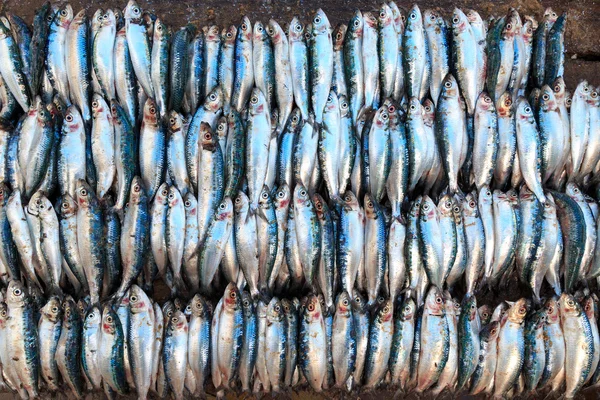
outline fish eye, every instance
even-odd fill
[[[88,318],[92,319],[95,318],[95,313],[91,312],[88,316]]]
[[[261,33],[263,32],[263,27],[259,25],[257,27],[257,31]]]
[[[452,21],[454,24],[458,24],[459,20],[459,19],[458,17],[454,17]]]
[[[436,20],[436,16],[433,14],[431,14],[430,19],[431,21],[435,21]]]
[[[173,193],[171,193],[168,195],[168,199],[171,200],[175,198],[173,197],[175,197]]]
[[[167,189],[164,189],[161,191],[161,195],[166,196],[167,196],[168,192]]]
[[[245,307],[249,307],[250,303],[248,300],[244,300],[243,305]]]
[[[447,201],[445,204],[445,207],[449,209],[452,208],[452,203],[451,201]]]
[[[379,15],[380,18],[382,19],[386,17],[386,15],[385,11],[382,10]]]
[[[482,315],[483,318],[486,319],[488,318],[489,314],[486,312],[485,311]]]
[[[526,310],[527,312],[526,308],[523,307],[519,309],[519,314],[523,315],[526,314]]]
[[[235,299],[237,296],[236,292],[232,290],[230,293],[230,298]]]
[[[585,93],[589,92],[589,88],[586,84],[586,86],[584,86],[583,90]]]
[[[438,304],[442,304],[443,301],[441,297],[436,297],[435,302]]]
[[[444,85],[446,88],[450,88],[452,87],[452,83],[448,81],[447,82],[446,81]]]
[[[171,321],[176,324],[177,322],[178,324],[179,319],[178,317],[173,317]]]
[[[316,16],[313,21],[314,21],[315,24],[320,24],[321,20],[321,17],[320,16]]]
[[[344,306],[348,306],[348,301],[349,300],[345,299],[342,301],[342,305]]]
[[[386,305],[383,310],[384,315],[385,314],[389,313],[390,309],[390,307]]]
[[[93,101],[92,103],[92,107],[95,108],[97,108],[99,105],[97,101]]]
[[[136,303],[138,299],[137,296],[134,295],[130,297],[130,301],[135,303],[135,301]]]
[[[156,112],[155,106],[154,108],[153,106],[149,108],[149,112],[152,114],[155,114]]]
[[[354,300],[355,302],[359,304],[362,303],[362,299],[358,296],[356,296]]]
[[[299,192],[300,196],[306,196],[307,193],[305,189],[303,189]]]
[[[110,323],[114,322],[113,321],[112,315],[111,317],[110,315],[106,317],[106,322]]]
[[[80,189],[80,193],[82,196],[86,196],[87,194],[87,190],[85,188],[81,188],[83,189]]]
[[[315,208],[319,211],[322,211],[323,207],[321,202],[319,201],[318,200],[315,204]]]
[[[548,313],[552,314],[553,312],[554,311],[552,306],[549,306],[547,310]]]
[[[313,305],[312,303],[308,305],[307,308],[309,312],[313,312],[315,309],[314,303]]]
[[[191,206],[191,202],[188,200],[187,199],[184,203],[185,208],[186,207],[190,207]]]
[[[140,8],[134,7],[132,10],[134,14],[139,14],[140,10],[138,9]]]
[[[210,132],[206,132],[203,137],[204,137],[204,139],[208,141],[211,140],[212,140],[212,134],[211,136]]]
[[[359,20],[355,20],[353,24],[355,27],[359,27],[360,23]]]
[[[416,13],[412,12],[414,13],[411,13],[409,17],[410,19],[415,20],[417,17]]]
[[[374,208],[374,206],[373,202],[369,200],[367,203],[367,207],[372,208]]]
[[[507,30],[511,30],[512,28],[512,24],[508,23],[506,26],[506,28]]]
[[[221,210],[225,210],[226,208],[226,207],[225,203],[221,203],[219,206],[220,211]]]
[[[139,184],[135,184],[133,188],[136,193],[140,191],[141,189],[141,188]]]
[[[49,16],[45,19],[49,22],[51,22],[53,20],[53,16],[51,15],[47,15]]]
[[[350,202],[351,200],[352,199],[350,195],[346,195],[344,199],[346,202]]]
[[[212,93],[209,97],[211,101],[212,99],[212,101],[216,100],[217,97],[216,94]]]
[[[299,117],[296,115],[292,117],[292,121],[293,123],[297,123],[299,121]]]
[[[257,96],[253,96],[251,99],[251,103],[253,104],[257,104],[258,102],[258,98]]]
[[[274,308],[275,311],[278,312],[280,311],[280,306],[278,305],[277,304]]]
[[[497,328],[494,328],[491,330],[491,334],[494,335],[497,333]]]
[[[68,122],[72,122],[73,120],[73,116],[70,114],[68,114],[65,118],[66,121]]]
[[[61,9],[61,16],[67,16],[67,12],[64,8],[62,11]]]
[[[460,208],[457,206],[456,205],[453,209],[454,214],[455,213],[459,213],[460,212]]]
[[[261,193],[261,198],[265,200],[268,199],[268,193],[265,191],[263,191],[262,195]]]
[[[384,121],[388,120],[389,116],[387,112],[383,112],[382,114],[381,112],[381,117]]]
[[[429,209],[429,204],[425,203],[424,205],[423,203],[423,209],[424,211],[428,211]]]
[[[227,32],[226,37],[228,38],[232,38],[232,36],[233,36],[231,32]]]
[[[241,199],[240,197],[236,197],[235,202],[235,204],[240,204],[242,200]]]
[[[554,88],[554,92],[559,92],[561,88],[560,85],[556,85]]]
[[[175,119],[174,118],[170,118],[169,121],[171,125],[175,124]]]
[[[283,199],[285,196],[285,192],[283,191],[279,191],[277,195],[278,198]]]
[[[247,26],[244,22],[241,26],[242,31],[243,30],[247,30]]]
[[[548,94],[544,94],[542,97],[542,98],[544,101],[548,101],[550,98]]]

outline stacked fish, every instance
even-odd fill
[[[303,384],[315,389],[374,389],[384,382],[399,390],[508,395],[564,390],[567,398],[600,380],[600,341],[595,313],[599,301],[587,286],[600,276],[600,223],[598,212],[600,173],[600,102],[598,90],[583,80],[571,95],[563,83],[565,18],[548,9],[540,22],[511,9],[506,16],[483,21],[477,12],[454,9],[451,20],[414,5],[406,14],[392,2],[381,5],[377,13],[356,11],[347,25],[332,27],[321,9],[306,26],[295,17],[285,31],[274,19],[264,25],[244,17],[239,26],[172,29],[132,0],[124,10],[97,10],[90,21],[83,10],[74,16],[72,6],[44,4],[36,13],[32,29],[15,14],[0,18],[0,278],[3,288],[0,315],[0,378],[24,399],[36,397],[42,387],[54,392],[64,383],[78,399],[88,390],[104,390],[109,398],[135,390],[142,400],[151,390],[162,396],[203,395],[209,380],[219,396],[228,391],[277,391]],[[476,297],[507,288],[516,281],[531,298],[478,309]],[[169,287],[172,300],[161,307],[149,295],[157,278]]]

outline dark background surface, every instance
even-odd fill
[[[567,12],[565,80],[569,91],[573,91],[580,80],[586,79],[594,86],[600,86],[600,0],[551,0],[547,1],[499,0],[486,1],[444,0],[416,1],[422,10],[429,8],[442,12],[447,18],[455,7],[477,10],[484,19],[492,15],[504,15],[512,6],[523,15],[534,15],[539,21],[546,7],[551,7],[558,13]],[[375,10],[380,0],[321,0],[236,0],[232,1],[214,0],[196,0],[174,1],[149,0],[138,2],[143,9],[155,13],[167,24],[175,28],[191,23],[197,26],[217,24],[222,27],[238,23],[243,15],[247,15],[252,21],[260,20],[265,23],[273,17],[286,29],[293,16],[298,16],[306,23],[320,6],[325,11],[332,25],[343,22],[347,23],[354,9]],[[405,397],[390,391],[381,390],[374,392],[349,395],[337,391],[319,394],[310,391],[288,392],[277,397],[307,400],[328,398],[369,399],[388,399]],[[19,15],[28,23],[32,23],[35,10],[46,0],[0,0],[0,13],[13,13]],[[99,8],[125,7],[126,1],[86,0],[70,1],[75,13],[85,7],[89,18]],[[155,300],[164,301],[169,295],[168,288],[159,280],[155,286]],[[498,297],[514,300],[524,293],[516,287],[511,287]],[[493,293],[479,300],[479,304],[496,304]],[[580,397],[590,399],[600,397],[596,391],[590,389]],[[66,393],[53,395],[42,393],[41,398],[67,399]],[[406,10],[412,6],[413,2],[401,0],[396,2],[398,6]],[[7,393],[0,393],[0,400],[18,399],[18,396]],[[104,394],[88,394],[85,399],[102,399]],[[437,398],[448,399],[453,397],[447,393]],[[465,399],[484,397],[460,396]],[[416,395],[410,395],[405,398],[417,399]],[[227,398],[236,398],[230,393]]]

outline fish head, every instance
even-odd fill
[[[337,94],[332,90],[331,90],[327,98],[327,100],[324,111],[326,113],[339,113],[340,108],[339,104],[339,100]]]
[[[290,203],[290,197],[291,193],[288,185],[285,182],[281,184],[274,190],[272,195],[273,197],[276,209],[287,209]]]
[[[228,132],[228,128],[227,117],[225,116],[221,116],[218,121],[216,129],[217,136],[219,140],[226,140],[226,139]]]
[[[499,117],[511,118],[512,116],[513,103],[511,93],[507,91],[501,95],[496,104],[496,110]]]
[[[179,191],[175,185],[169,187],[168,195],[167,196],[168,204],[170,208],[173,208],[177,206],[183,202],[183,200]]]
[[[252,91],[249,110],[251,115],[256,115],[266,113],[267,111],[266,101],[263,93],[259,88],[255,87]]]
[[[502,36],[506,39],[509,39],[515,36],[520,31],[522,26],[519,14],[514,9],[509,12],[509,14],[502,32]]]
[[[337,297],[336,302],[335,316],[340,315],[346,317],[350,317],[352,312],[352,308],[351,299],[347,291],[343,290]]]
[[[483,341],[484,340],[488,342],[488,343],[492,342],[496,340],[499,334],[500,328],[500,323],[497,321],[492,321],[482,329],[481,336]]]
[[[39,199],[38,210],[39,214],[42,218],[43,219],[47,216],[54,216],[55,218],[55,211],[53,206],[50,200],[44,195],[42,195]]]
[[[365,195],[364,202],[364,206],[365,212],[367,219],[375,219],[379,218],[380,210],[379,206],[375,199],[371,193],[367,192]]]
[[[441,95],[445,98],[459,98],[459,91],[457,81],[451,73],[448,73],[444,79],[442,89]]]
[[[379,27],[380,29],[388,26],[394,24],[394,19],[392,10],[388,4],[384,3],[382,3],[379,9],[378,17]]]
[[[322,9],[318,9],[314,16],[312,20],[313,30],[313,34],[317,35],[320,34],[326,34],[331,32],[331,26],[329,21],[326,15]]]
[[[166,319],[169,320],[173,315],[173,314],[176,310],[173,301],[169,300],[163,304],[162,308],[162,312]]]
[[[241,304],[240,293],[235,283],[231,282],[227,285],[224,293],[223,300],[223,311],[227,311],[232,312],[240,308]]]
[[[408,14],[406,21],[405,29],[408,31],[417,32],[423,29],[423,22],[422,15],[420,9],[416,3],[410,10]]]
[[[298,205],[310,205],[311,203],[310,196],[305,186],[300,183],[297,183],[294,192],[294,203]]]
[[[333,37],[333,47],[334,51],[340,51],[342,50],[344,45],[344,41],[348,27],[344,24],[338,24],[335,28],[333,32],[332,39]]]
[[[79,312],[79,308],[74,300],[71,296],[66,296],[62,303],[63,315],[63,326],[67,326],[67,327],[71,326],[79,320],[81,319]]]
[[[363,28],[364,23],[364,19],[362,14],[360,10],[355,10],[354,13],[349,22],[348,27],[349,39],[355,39],[362,38],[363,34],[364,26]]]
[[[98,306],[92,306],[88,312],[87,313],[84,320],[84,324],[86,328],[99,327],[101,322],[101,314],[100,310]]]
[[[421,220],[425,221],[437,219],[437,208],[435,204],[431,198],[427,195],[425,195],[421,203],[420,213],[419,213]]]
[[[244,312],[245,315],[253,315],[255,310],[254,303],[250,294],[250,293],[246,291],[242,291],[241,294],[242,300],[241,298],[242,305]],[[287,302],[288,300],[284,299],[283,301]],[[284,312],[285,310],[285,305],[284,307]]]
[[[491,97],[490,97],[485,91],[480,94],[476,103],[476,113],[479,112],[494,112],[495,110],[494,103]]]
[[[143,312],[150,312],[153,308],[152,302],[148,296],[140,287],[134,284],[130,287],[128,301],[129,299],[130,312],[133,314],[137,314]]]
[[[274,46],[283,42],[286,38],[285,33],[279,24],[274,20],[270,19],[267,25],[267,30],[266,28],[267,33],[271,39],[271,41]]]
[[[8,308],[6,302],[2,301],[0,301],[0,329],[2,329],[6,328],[6,325],[9,317],[8,314]]]
[[[106,113],[110,116],[110,110],[108,105],[101,94],[95,93],[94,94],[92,98],[91,107],[91,109],[93,118],[97,118],[100,115]]]
[[[253,28],[253,39],[254,43],[268,40],[269,37],[263,24],[261,21],[256,21]]]
[[[129,205],[135,205],[145,203],[147,202],[147,196],[143,184],[141,177],[136,176],[132,179],[129,198]]]
[[[83,120],[76,106],[72,105],[67,108],[64,119],[62,130],[63,135],[67,135],[71,133],[77,133],[81,132],[84,128],[83,124]]]
[[[144,104],[143,115],[143,124],[158,126],[157,108],[156,103],[152,98],[148,98]]]
[[[237,28],[235,25],[231,25],[227,28],[222,30],[221,35],[221,40],[224,46],[230,47],[235,45],[235,43],[237,35]]]
[[[558,19],[558,14],[550,7],[549,7],[545,9],[543,16],[544,20],[553,23]]]
[[[393,313],[394,313],[392,301],[390,298],[382,299],[379,305],[377,311],[377,319],[382,323],[388,322],[393,319]]]
[[[143,11],[135,0],[129,0],[129,1],[125,9],[124,18],[129,22],[140,24],[143,22]]]
[[[420,214],[421,206],[423,200],[422,196],[418,196],[411,204],[409,208],[409,218],[413,219],[415,218],[419,218]]]
[[[329,214],[329,209],[322,196],[317,193],[316,193],[312,196],[312,200],[316,210],[319,220],[324,221],[328,218]]]
[[[168,324],[167,329],[171,332],[187,332],[188,326],[187,319],[182,311],[176,310],[170,318]]]
[[[507,320],[513,323],[517,323],[518,324],[522,323],[527,315],[528,309],[528,304],[526,298],[521,298],[515,302],[511,305],[507,312]]]
[[[165,24],[163,22],[160,18],[158,18],[154,21],[153,38],[154,43],[160,43],[161,41],[168,40],[170,35],[169,27]]]
[[[400,314],[403,321],[407,321],[412,319],[415,316],[417,307],[415,302],[411,297],[407,297],[403,300]]]
[[[453,196],[452,201],[452,215],[454,219],[456,225],[458,226],[462,225],[463,221],[463,205],[460,200]]]
[[[527,20],[522,26],[521,31],[520,33],[523,41],[526,45],[529,45],[532,40],[533,36],[534,29],[533,27],[533,23],[531,20]]]
[[[583,194],[579,187],[576,183],[572,182],[568,182],[566,186],[566,193],[571,197],[576,200],[581,201],[584,199]]]
[[[46,303],[41,309],[41,313],[43,317],[51,322],[55,323],[61,320],[62,316],[61,302],[59,297],[52,295]]]
[[[239,191],[234,201],[234,205],[236,214],[238,214],[244,211],[248,212],[249,206],[249,199],[247,195],[242,191]]]
[[[439,212],[441,216],[448,217],[453,217],[453,209],[454,205],[452,195],[448,194],[444,194],[440,199],[437,206]]]
[[[471,321],[475,320],[479,316],[478,311],[476,297],[473,295],[468,295],[463,299],[461,307],[461,315],[465,314],[468,316],[468,320]]]
[[[592,295],[587,295],[584,299],[582,303],[582,307],[586,315],[590,321],[592,323],[596,323],[593,321],[596,321],[597,317],[597,302]]]
[[[77,303],[80,313],[80,315],[85,316],[87,313],[89,306],[89,295],[88,295],[84,298],[80,298]]]
[[[471,25],[475,25],[474,24],[483,26],[484,24],[483,20],[480,15],[476,10],[470,9],[469,9],[466,14],[468,20]]]
[[[121,323],[116,313],[113,309],[111,305],[107,304],[103,306],[102,319],[102,332],[107,334],[114,335],[118,330],[122,330]]]
[[[452,19],[452,29],[455,35],[459,34],[463,32],[471,29],[471,26],[469,20],[462,10],[455,8],[453,12]]]
[[[323,319],[323,316],[321,307],[321,303],[317,295],[311,294],[306,298],[305,303],[303,317],[308,323],[314,323],[319,321]]]
[[[559,300],[557,296],[553,296],[546,301],[545,306],[545,311],[548,324],[554,324],[560,322],[560,315]]]
[[[489,305],[485,304],[478,308],[478,312],[480,320],[481,320],[482,324],[486,325],[490,322],[492,314],[492,311]]]
[[[304,25],[300,22],[299,18],[295,16],[290,23],[288,32],[289,38],[290,41],[294,41],[295,42],[304,40]]]
[[[184,205],[186,212],[186,217],[195,217],[197,214],[197,201],[193,194],[189,191],[184,195],[183,199]]]
[[[68,2],[58,10],[54,17],[53,24],[64,29],[67,29],[73,20],[74,14],[72,6]]]
[[[203,106],[205,110],[212,112],[216,112],[222,107],[223,103],[223,92],[221,86],[216,86],[209,94],[206,98]]]
[[[431,285],[427,294],[425,301],[425,307],[428,313],[432,315],[443,315],[445,311],[444,301],[441,290],[435,285]]]
[[[183,127],[183,116],[175,111],[171,111],[169,115],[169,132],[173,133],[176,132],[181,132],[181,131]]]
[[[544,85],[541,89],[539,100],[539,107],[541,111],[549,112],[558,111],[558,104],[555,97],[553,89],[548,85]]]
[[[168,204],[168,199],[170,188],[169,184],[165,182],[163,182],[159,187],[155,195],[153,202],[158,205],[163,205],[163,206]]]
[[[283,320],[284,316],[283,309],[281,305],[281,301],[276,297],[273,297],[269,303],[267,310],[267,319],[268,323],[279,322]]]
[[[380,129],[388,129],[389,127],[389,120],[390,122],[389,114],[387,108],[388,107],[382,106],[376,111],[373,121],[373,125],[379,128]]]
[[[233,216],[233,205],[230,197],[225,197],[220,203],[217,208],[214,216],[215,220],[221,221],[232,220]]]
[[[10,189],[8,186],[5,182],[0,182],[0,204],[5,205],[8,201],[9,197],[10,199],[11,193]]]
[[[426,126],[431,127],[434,125],[435,117],[435,107],[433,103],[430,99],[425,99],[422,106],[423,120]]]

